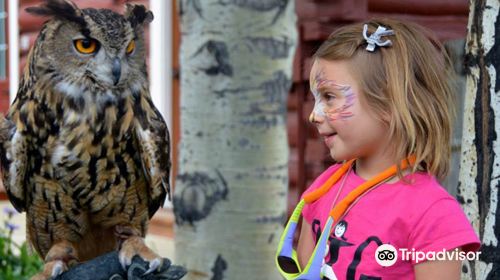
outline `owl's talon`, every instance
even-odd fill
[[[155,259],[149,262],[149,269],[142,275],[144,276],[158,270],[162,265],[163,261],[162,259],[158,258]]]
[[[51,277],[55,277],[58,276],[64,272],[68,269],[66,264],[62,261],[58,260],[59,261],[55,261],[55,263],[52,269],[52,272]]]
[[[67,265],[64,261],[60,260],[54,260],[46,263],[44,265],[43,271],[37,274],[30,279],[33,280],[47,280],[52,279],[60,275],[64,272],[68,270],[68,266]]]
[[[123,269],[126,271],[128,266],[130,266],[132,262],[132,259],[127,257],[125,253],[124,252],[120,252],[119,255],[119,261]]]
[[[148,274],[156,270],[163,265],[163,259],[144,244],[144,239],[140,236],[134,235],[124,240],[120,249],[119,254],[119,259],[120,263],[124,269],[131,265],[133,257],[137,255],[144,260],[149,263],[149,268],[145,274]]]

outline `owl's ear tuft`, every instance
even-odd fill
[[[143,5],[131,4],[127,3],[126,8],[125,17],[129,20],[131,24],[134,28],[138,25],[142,25],[150,23],[153,19],[153,13],[145,8]]]
[[[37,7],[30,7],[26,8],[27,12],[35,15],[44,16],[55,17],[63,19],[74,22],[84,27],[87,25],[82,12],[74,3],[69,0],[45,0],[43,4]]]

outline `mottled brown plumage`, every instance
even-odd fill
[[[30,8],[29,12],[50,17],[43,27],[29,56],[17,96],[0,128],[2,144],[0,148],[4,183],[10,200],[17,210],[27,212],[27,238],[34,248],[46,261],[45,272],[37,276],[40,280],[59,273],[77,261],[84,261],[120,247],[122,265],[127,263],[133,254],[138,253],[150,261],[158,262],[157,257],[143,243],[149,219],[163,203],[169,189],[169,138],[166,124],[152,102],[149,92],[145,58],[143,27],[152,20],[152,14],[142,6],[128,5],[124,16],[109,10],[79,9],[71,1],[49,0],[39,7]],[[81,52],[82,47],[92,46],[94,41],[97,50],[89,54]],[[130,47],[134,39],[134,48]]]

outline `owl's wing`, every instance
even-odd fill
[[[21,108],[24,98],[19,98],[20,96],[24,97],[24,80],[21,80],[20,89],[16,98],[9,111],[8,118],[2,118],[0,122],[0,163],[2,174],[3,184],[6,190],[9,199],[17,211],[21,212],[26,209],[25,192],[25,177],[28,171],[29,165],[28,138],[25,126],[22,119],[27,116],[15,108]]]
[[[170,199],[170,169],[171,165],[170,156],[170,144],[168,128],[163,118],[152,102],[149,96],[142,96],[140,101],[136,101],[134,108],[136,119],[135,131],[141,160],[145,175],[149,185],[149,201],[148,210],[150,217],[164,204],[167,194]]]

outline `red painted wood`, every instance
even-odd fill
[[[296,48],[296,52],[295,52],[293,64],[292,81],[294,83],[301,81],[300,72],[302,60],[303,53],[302,52],[302,45],[300,44],[298,44]],[[298,26],[297,27],[300,31],[300,26]]]
[[[288,95],[287,104],[287,110],[290,111],[294,111],[301,105],[297,104],[299,103],[298,96],[299,92],[296,91],[298,90],[291,90]]]
[[[449,40],[456,39],[465,38],[467,31],[467,25],[468,17],[463,15],[434,16],[411,15],[396,14],[390,15],[392,19],[393,18],[405,21],[409,21],[414,22],[423,26],[429,29],[436,34],[439,39],[443,42]],[[377,17],[388,16],[385,14],[377,13],[373,13],[373,16]]]
[[[454,39],[462,38],[466,36],[467,17],[459,16],[446,16],[432,17],[416,15],[392,14],[391,18],[407,21],[412,21],[432,30],[437,35],[440,40],[444,41]],[[336,29],[345,24],[342,22],[323,22],[312,21],[303,23],[304,37],[305,41],[324,41]],[[372,13],[371,17],[387,17],[387,14],[377,13]]]
[[[3,80],[1,81],[0,82],[0,114],[5,115],[5,114],[8,110],[9,106],[9,84],[8,80]]]
[[[288,145],[291,147],[297,147],[298,145],[299,139],[302,135],[299,135],[299,125],[298,118],[296,118],[296,114],[293,112],[289,112],[287,115],[287,123],[288,141]]]
[[[325,19],[327,20],[333,18],[337,20],[360,20],[366,17],[367,11],[367,0],[335,1],[322,1],[320,2],[312,0],[301,0],[296,2],[296,11],[300,20],[309,20],[320,21]]]
[[[438,1],[434,0],[407,0],[403,1],[397,0],[368,0],[368,9],[370,12],[387,13],[391,14],[394,13],[409,14],[432,15],[462,15],[467,16],[469,12],[469,4],[467,0],[442,0]]]
[[[297,185],[298,179],[301,171],[299,168],[298,148],[290,148],[289,155],[289,163],[288,167],[289,175],[289,181],[290,185]]]
[[[7,80],[0,80],[0,93],[7,92],[8,92],[9,88],[9,81]]]

